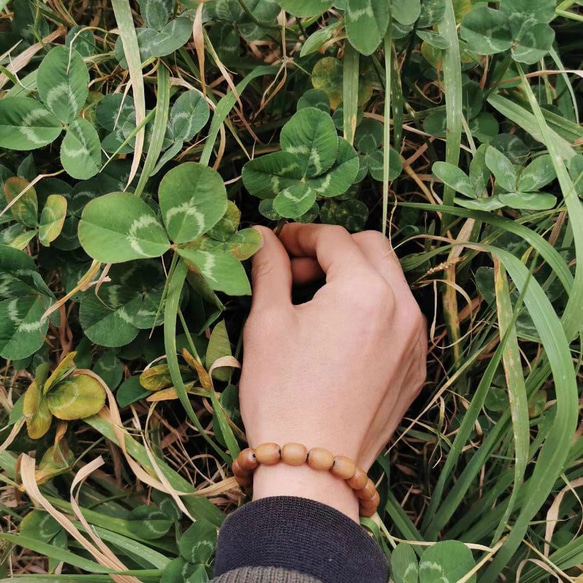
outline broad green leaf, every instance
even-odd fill
[[[221,291],[230,295],[250,295],[251,291],[250,285],[244,269],[240,262],[229,253],[210,252],[196,249],[186,249],[178,248],[177,251],[187,264],[194,272],[202,275],[210,288],[216,291]]]
[[[421,11],[417,25],[418,29],[428,28],[440,22],[445,14],[446,0],[422,0],[421,7]]]
[[[365,118],[356,129],[355,136],[354,145],[358,152],[365,154],[371,154],[383,144],[384,132],[383,124],[376,120],[369,118]]]
[[[134,148],[135,138],[130,139],[128,143],[122,146],[136,129],[134,104],[130,96],[125,96],[121,93],[107,94],[98,104],[96,108],[96,117],[98,124],[110,132],[103,140],[102,146],[105,151],[113,153],[118,152],[121,154],[132,152]]]
[[[115,350],[108,350],[99,357],[92,369],[94,373],[98,375],[112,391],[115,391],[123,379],[124,373],[124,367],[121,361],[117,356]]]
[[[179,548],[180,556],[191,563],[204,563],[208,561],[214,552],[217,540],[217,530],[215,526],[206,520],[198,520],[183,533],[179,541]]]
[[[38,485],[42,484],[53,478],[66,472],[71,468],[75,461],[75,455],[70,450],[64,440],[59,442],[58,446],[52,446],[48,448],[42,457],[35,472],[35,480]]]
[[[553,181],[556,177],[556,173],[550,155],[546,154],[536,158],[520,173],[517,186],[520,191],[527,192],[538,190]]]
[[[461,30],[461,36],[468,44],[469,49],[479,54],[488,55],[499,53],[508,50],[512,43],[512,33],[510,27],[510,23],[505,13],[483,5],[475,8],[463,18]]]
[[[512,55],[515,61],[531,65],[536,63],[544,57],[551,48],[555,37],[555,31],[547,24],[543,23],[539,23],[532,26],[526,26],[521,30],[520,35],[516,38],[515,45],[512,51]]]
[[[309,36],[303,44],[300,53],[300,57],[304,57],[320,50],[324,44],[332,39],[339,25],[338,23],[334,23],[334,24],[320,28]],[[298,109],[300,109],[300,105],[301,97],[298,103]]]
[[[68,174],[72,177],[81,180],[89,179],[98,173],[101,167],[101,145],[98,134],[94,126],[83,118],[80,118],[73,121],[68,127],[61,146],[60,156],[63,167]]]
[[[5,246],[0,245],[0,299],[6,299],[29,295],[35,295],[42,291],[47,291],[38,288],[38,275],[36,271],[35,263],[31,257],[22,251]]]
[[[358,157],[354,149],[345,139],[338,138],[338,155],[331,169],[323,176],[318,177],[310,181],[309,184],[314,191],[316,195],[324,197],[332,197],[337,196],[346,192],[354,182],[358,173],[359,165]],[[307,212],[308,208],[303,212]]]
[[[350,42],[361,54],[370,55],[378,48],[385,35],[389,21],[389,6],[387,0],[348,0],[345,15],[345,23],[347,36]],[[410,6],[416,3],[412,0],[407,0]],[[392,9],[394,10],[395,1],[392,2]],[[399,20],[396,14],[395,19]]]
[[[37,100],[24,97],[3,97],[0,101],[0,147],[15,150],[31,150],[40,148],[54,141],[61,133],[62,127],[58,119]]]
[[[297,103],[297,110],[299,110],[308,107],[314,107],[323,111],[326,113],[330,113],[330,102],[327,94],[325,91],[317,89],[310,89],[303,94],[299,99]]]
[[[270,199],[274,198],[284,189],[294,184],[302,178],[302,171],[299,163],[295,155],[285,152],[278,152],[259,157],[252,160],[245,164],[242,173],[242,178],[246,189],[253,195],[263,199]]]
[[[514,209],[525,210],[546,210],[554,207],[557,201],[556,197],[547,193],[537,192],[533,193],[517,192],[510,192],[506,193],[501,193],[497,196],[504,205]]]
[[[311,81],[314,88],[315,89],[324,91],[328,96],[331,108],[336,109],[342,101],[343,95],[342,89],[343,81],[343,69],[341,61],[333,57],[324,57],[317,62],[312,70]]]
[[[59,419],[66,420],[71,420],[82,419],[98,413],[104,405],[106,396],[105,390],[97,380],[90,376],[81,374],[79,375],[70,377],[60,382],[49,391],[45,397],[49,409],[53,416]]]
[[[94,35],[92,31],[82,26],[78,25],[70,28],[66,36],[65,43],[65,47],[72,47],[79,53],[81,57],[89,57],[94,56],[96,44]]]
[[[471,198],[478,198],[475,192],[469,177],[459,168],[451,164],[444,162],[436,162],[433,166],[433,172],[437,178],[441,180],[445,184],[460,193]]]
[[[319,15],[330,8],[333,2],[329,0],[278,0],[279,5],[286,11],[294,15],[303,17]]]
[[[295,155],[296,159],[300,165],[303,176],[310,178],[319,176],[332,167],[338,153],[338,138],[333,121],[329,114],[315,108],[304,108],[295,114],[284,127],[281,132],[280,143],[283,151]]]
[[[578,154],[572,158],[569,168],[569,172],[576,192],[581,196],[583,196],[583,155]]]
[[[45,395],[57,384],[63,380],[75,370],[76,366],[74,360],[77,352],[69,352],[54,370],[48,379],[41,384],[37,377],[37,381],[42,385],[42,391]]]
[[[39,439],[47,433],[50,427],[52,420],[52,416],[50,412],[45,398],[43,397],[41,389],[35,380],[28,388],[24,395],[23,413],[26,421],[28,434],[31,439]]]
[[[415,23],[421,14],[421,4],[420,0],[390,0],[390,4],[391,16],[399,23],[403,25],[410,25]]]
[[[505,206],[500,200],[498,196],[489,196],[491,197],[486,197],[474,199],[456,198],[454,199],[456,204],[465,208],[483,211],[489,211],[496,210]]]
[[[138,30],[138,41],[140,49],[140,53],[143,60],[153,58],[157,58],[169,55],[174,52],[187,43],[192,35],[192,20],[184,15],[171,21],[160,31],[148,28]],[[119,62],[125,67],[125,58]]]
[[[227,209],[224,215],[214,227],[208,231],[208,235],[213,239],[220,241],[228,241],[235,233],[239,224],[241,214],[235,203],[229,200],[227,203]]]
[[[159,193],[160,206],[165,226],[172,241],[176,243],[183,243],[191,241],[205,233],[219,222],[227,208],[227,194],[222,178],[215,170],[196,162],[189,162],[180,165],[167,173],[160,184]]]
[[[414,550],[410,545],[400,542],[391,554],[391,576],[395,583],[418,583],[419,569],[418,560]]]
[[[262,244],[262,237],[258,230],[251,228],[238,231],[229,240],[225,242],[225,246],[234,257],[241,261],[248,259],[258,251]]]
[[[377,150],[367,157],[366,161],[370,175],[375,180],[382,182],[383,180],[383,172],[384,158],[382,150]],[[403,163],[401,157],[397,151],[390,147],[389,158],[389,182],[399,177],[403,169]]]
[[[141,505],[131,511],[128,517],[128,525],[130,532],[139,537],[148,540],[155,540],[161,538],[169,531],[173,524],[173,520],[154,506]]]
[[[123,346],[133,341],[137,335],[139,330],[134,324],[133,319],[126,313],[125,306],[132,298],[127,296],[127,292],[119,294],[119,285],[113,291],[109,285],[105,290],[100,290],[100,297],[96,296],[94,290],[87,291],[82,299],[79,314],[79,321],[86,336],[93,342],[102,346],[111,347]]]
[[[13,360],[25,358],[37,351],[42,346],[48,327],[48,318],[41,318],[51,302],[46,296],[37,296],[31,295],[0,301],[0,356],[6,359]]]
[[[7,204],[15,200],[10,209],[13,218],[18,222],[27,227],[34,228],[38,226],[38,202],[36,190],[32,187],[28,181],[19,177],[15,176],[9,178],[5,181],[3,190]]]
[[[430,547],[423,553],[419,566],[419,579],[420,583],[455,583],[469,572],[475,565],[472,553],[468,547],[462,543],[457,541],[442,541]],[[476,577],[474,573],[467,581],[467,583],[475,583]]]
[[[171,110],[169,120],[169,130],[174,140],[190,141],[204,127],[208,120],[210,114],[208,105],[199,91],[191,90],[181,94],[175,102]]]
[[[503,154],[495,148],[490,146],[487,150],[485,159],[487,167],[494,175],[497,184],[508,191],[513,191],[516,187],[516,173],[512,162]]]
[[[90,257],[103,262],[116,263],[145,258],[158,257],[165,253],[170,247],[165,231],[152,210],[145,202],[131,194],[120,192],[99,197],[91,201],[85,206],[79,226],[78,234],[81,244]]]
[[[44,58],[38,69],[37,80],[39,94],[44,104],[64,123],[70,123],[78,116],[88,97],[89,75],[87,67],[78,52],[74,49],[61,46],[56,46]]]
[[[143,388],[140,384],[139,377],[137,376],[132,376],[125,380],[118,389],[116,393],[116,399],[120,408],[126,407],[131,404],[149,396],[150,395],[149,391]]]
[[[422,39],[425,43],[429,44],[432,48],[437,49],[441,51],[447,49],[451,46],[449,40],[441,34],[434,31],[421,30],[417,32],[417,36]],[[422,53],[425,55],[423,47],[422,48]],[[441,53],[435,53],[437,55]]]
[[[39,510],[34,510],[26,515],[19,524],[19,532],[24,536],[32,538],[49,543],[62,529],[61,525],[47,512]]]
[[[283,189],[277,196],[274,201],[274,209],[283,217],[290,218],[294,218],[302,215],[310,209],[316,200],[316,193],[309,183],[302,182],[298,182],[288,187]]]
[[[174,0],[139,0],[140,12],[148,27],[160,30],[165,26],[169,19],[174,6]]]
[[[211,0],[205,4],[205,17],[211,20],[218,21],[225,21],[234,25],[243,38],[248,41],[259,40],[263,38],[269,31],[264,27],[260,26],[261,23],[275,23],[275,19],[281,11],[280,7],[274,0],[247,0],[245,3],[246,10],[244,10],[238,0]],[[215,45],[216,50],[223,49],[223,43]]]
[[[63,196],[58,194],[54,194],[49,196],[42,211],[40,219],[39,238],[41,244],[47,246],[59,236],[63,227],[66,216],[67,206],[67,199]]]
[[[223,357],[232,355],[231,346],[226,327],[225,322],[221,320],[214,328],[211,334],[207,348],[205,359],[206,368],[210,369],[214,362],[218,359]],[[230,369],[226,367],[222,367],[213,370],[213,377],[222,381],[228,381],[230,376]]]
[[[144,388],[150,391],[157,391],[172,386],[172,381],[167,363],[158,365],[151,366],[142,372],[139,378],[140,385]]]

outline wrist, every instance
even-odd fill
[[[337,478],[328,472],[323,472],[315,470],[306,465],[300,466],[290,466],[283,463],[271,466],[261,465],[255,471],[253,479],[253,500],[276,496],[295,496],[313,500],[334,508],[358,523],[359,519],[359,504],[358,499],[351,487],[344,480]]]

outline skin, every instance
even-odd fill
[[[264,243],[253,259],[253,305],[244,333],[245,356],[240,387],[241,411],[250,445],[254,447],[264,442],[299,442],[308,447],[325,447],[335,454],[349,456],[367,471],[388,441],[425,381],[427,346],[426,324],[388,240],[380,232],[370,231],[352,235],[338,226],[292,224],[285,226],[279,238],[269,229],[258,227]],[[254,474],[254,501],[269,496],[300,496],[330,505],[358,522],[358,500],[346,483],[327,472],[318,472],[306,466],[294,467],[279,464],[275,466],[260,466]],[[325,277],[325,283],[308,303],[293,306],[291,296],[292,286]]]

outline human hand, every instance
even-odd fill
[[[240,407],[249,442],[252,447],[264,442],[299,442],[308,447],[325,447],[336,455],[349,456],[367,471],[391,436],[425,381],[427,344],[425,322],[388,240],[381,234],[372,230],[351,236],[345,229],[336,226],[291,224],[284,227],[279,240],[270,229],[260,228],[264,245],[253,258],[253,305],[244,333],[245,356],[240,387]],[[254,475],[254,499],[277,495],[291,495],[311,498],[337,508],[354,519],[358,520],[358,503],[350,487],[327,472],[318,472],[307,467],[259,466]],[[293,306],[291,298],[292,283],[304,283],[324,272],[327,281],[308,303]]]

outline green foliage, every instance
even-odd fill
[[[472,580],[538,583],[548,577],[534,555],[575,579],[582,577],[583,544],[579,529],[582,448],[577,436],[583,293],[583,162],[580,111],[580,11],[576,4],[543,0],[502,0],[498,3],[437,0],[215,0],[116,0],[100,3],[0,0],[0,353],[3,387],[0,391],[0,472],[3,481],[0,580],[35,571],[45,580],[101,581],[109,577],[105,566],[22,490],[22,454],[35,455],[35,478],[44,497],[83,531],[69,498],[73,479],[84,466],[101,457],[103,465],[76,484],[74,494],[92,531],[139,580],[178,583],[210,580],[218,526],[240,502],[227,465],[245,444],[238,399],[236,359],[242,356],[242,330],[250,305],[249,260],[262,244],[256,223],[279,229],[289,220],[341,225],[354,234],[369,228],[387,232],[428,321],[431,336],[427,386],[372,470],[382,498],[378,520],[368,523],[391,557],[394,582],[457,581],[480,564]],[[293,289],[294,302],[309,301],[318,284]]]

